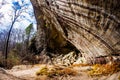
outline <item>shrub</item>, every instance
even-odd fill
[[[97,75],[95,76],[100,75],[105,75],[112,74],[116,72],[120,71],[120,63],[113,63],[111,64],[106,64],[100,65],[102,64],[97,64],[93,65],[93,69],[87,73],[90,75],[93,76]]]
[[[70,75],[74,76],[78,73],[75,71],[71,68],[65,68],[57,67],[53,67],[52,69],[45,67],[44,66],[41,70],[36,73],[37,76],[41,75],[45,75],[49,77],[60,76],[66,75]]]
[[[5,60],[3,56],[0,56],[0,67],[5,67],[4,60]]]
[[[0,67],[9,68],[10,69],[11,68],[15,65],[20,64],[20,59],[18,55],[16,50],[14,49],[12,50],[8,53],[8,56],[7,61],[5,60],[4,56],[1,56],[0,61]],[[7,66],[6,64],[7,63]]]
[[[36,72],[36,74],[37,76],[42,75],[48,75],[48,68],[47,67],[43,67],[40,71]]]
[[[7,62],[7,68],[9,68],[9,69],[13,67],[15,65],[21,64],[20,63],[20,57],[18,55],[17,51],[14,49],[10,51],[8,55],[7,61],[3,61],[6,62]],[[5,65],[5,64],[4,63],[4,65]]]

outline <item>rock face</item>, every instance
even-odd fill
[[[19,78],[18,78],[14,76],[7,73],[5,69],[1,68],[0,69],[0,80],[24,80]]]
[[[119,0],[105,0],[107,1],[101,0],[53,0],[31,0],[35,13],[37,21],[38,27],[38,31],[36,41],[37,41],[37,45],[38,53],[39,53],[44,49],[48,52],[50,52],[56,54],[66,54],[72,51],[76,51],[76,56],[81,55],[81,57],[84,57],[86,62],[89,63],[96,63],[96,57],[98,61],[99,59],[103,61],[110,61],[109,56],[112,57],[112,61],[114,59],[120,58],[120,10],[120,5]],[[51,57],[51,54],[47,54],[50,55]],[[101,59],[104,58],[104,60]]]

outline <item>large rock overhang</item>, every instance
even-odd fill
[[[115,54],[120,54],[120,15],[119,10],[118,8],[120,7],[119,0],[107,0],[105,3],[104,0],[95,1],[93,0],[88,1],[86,0],[37,0],[39,4],[40,7],[42,7],[42,11],[46,16],[49,19],[47,20],[54,19],[49,22],[55,23],[56,27],[55,25],[56,30],[61,33],[64,38],[71,43],[80,51],[81,51],[82,56],[89,60],[93,60],[96,57],[103,56],[107,56]]]

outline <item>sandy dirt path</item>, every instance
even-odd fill
[[[43,67],[47,65],[42,64],[44,65],[38,65],[32,66],[28,68],[22,70],[18,70],[14,69],[8,71],[8,74],[10,74],[23,79],[30,80],[34,80],[36,76],[36,72],[42,68]]]
[[[7,77],[11,77],[13,79],[8,78],[10,79],[5,78],[7,79],[2,79],[5,80],[9,80],[9,79],[12,80],[18,80],[22,79],[20,80],[24,79],[22,80],[35,80],[37,76],[36,77],[36,72],[40,70],[42,68],[46,66],[49,68],[54,66],[50,65],[40,64],[42,65],[35,65],[33,66],[20,69],[21,67],[21,66],[19,66],[20,68],[17,67],[13,69],[7,71],[7,73],[16,77],[20,78],[20,79],[15,79],[11,76],[4,75]],[[73,76],[63,77],[62,80],[120,80],[120,79],[117,78],[120,76],[120,72],[112,74],[112,75],[97,77],[92,77],[88,76],[87,72],[84,72],[85,69],[89,69],[87,67],[83,67],[79,68],[81,67],[75,67],[77,68],[73,68],[79,73],[77,76]],[[56,76],[56,79],[55,80],[60,80],[62,79]],[[2,76],[1,73],[0,76]],[[23,67],[25,66],[22,66],[22,68]],[[41,78],[40,80],[42,80]],[[55,79],[51,79],[53,80]],[[17,68],[19,69],[16,69]]]

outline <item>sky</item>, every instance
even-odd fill
[[[14,24],[13,28],[17,28],[24,29],[30,24],[33,23],[34,27],[34,30],[36,30],[36,22],[33,11],[33,8],[31,4],[30,0],[0,0],[0,30],[8,28],[10,28],[11,24],[12,24],[13,20],[15,17],[15,12],[16,10],[16,15],[20,16],[18,18],[17,16],[16,22]]]

